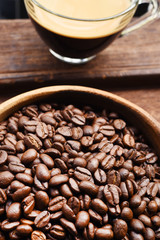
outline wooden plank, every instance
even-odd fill
[[[1,31],[0,46],[0,84],[5,84],[18,82],[18,83],[26,81],[45,82],[51,82],[56,84],[69,82],[74,84],[78,83],[92,85],[99,79],[103,85],[104,84],[126,84],[130,80],[133,85],[143,83],[149,84],[154,82],[159,83],[160,67],[160,42],[159,38],[160,26],[160,20],[157,20],[153,23],[145,27],[122,38],[117,39],[112,45],[102,52],[93,60],[85,65],[77,66],[73,66],[59,61],[51,56],[46,45],[42,41],[37,34],[29,20],[0,20]]]

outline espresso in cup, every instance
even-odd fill
[[[96,54],[105,48],[115,39],[131,20],[137,6],[128,10],[132,3],[130,0],[83,0],[79,1],[71,0],[68,1],[64,0],[47,0],[49,1],[39,0],[35,1],[31,0],[25,0],[26,7],[29,15],[36,29],[41,37],[48,45],[52,52],[70,58],[87,58]],[[44,5],[44,8],[40,7]],[[123,12],[125,14],[119,14]]]

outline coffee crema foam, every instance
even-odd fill
[[[35,21],[43,27],[50,31],[64,36],[78,38],[95,38],[104,37],[118,32],[124,28],[130,21],[135,11],[135,8],[124,15],[116,18],[104,21],[95,21],[91,22],[72,20],[65,18],[57,16],[46,11],[39,7],[29,0],[25,0],[26,7],[29,14]],[[129,8],[131,4],[131,0],[83,0],[79,1],[75,0],[46,0],[48,1],[40,0],[36,1],[46,8],[56,13],[73,18],[88,19],[94,19],[105,18],[113,16],[122,12]]]

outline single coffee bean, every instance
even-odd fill
[[[75,214],[76,215],[77,215],[80,209],[80,202],[78,198],[74,196],[72,198],[71,196],[68,200],[68,206],[72,209]]]
[[[37,151],[34,149],[29,149],[25,151],[22,156],[21,160],[24,165],[30,164],[32,162],[37,158]]]
[[[113,230],[115,238],[117,239],[121,239],[125,237],[127,233],[128,229],[127,223],[123,220],[121,219],[118,219],[114,220]]]
[[[130,238],[128,239],[135,240],[144,240],[144,237],[140,234],[133,231],[131,231],[129,236]]]
[[[30,196],[25,197],[22,202],[22,204],[21,202],[22,208],[23,210],[26,215],[30,214],[33,210],[35,206],[35,201],[34,197],[30,195]]]
[[[24,224],[19,224],[21,225],[17,226],[16,230],[18,235],[23,236],[27,236],[31,234],[33,230],[33,229],[30,225]]]
[[[50,213],[48,211],[44,211],[42,212],[35,218],[34,223],[37,228],[43,228],[44,227],[49,223],[50,219]]]
[[[128,222],[129,221],[133,219],[133,214],[132,210],[128,207],[124,207],[122,210],[121,214],[121,218],[126,221]]]
[[[69,221],[64,218],[62,218],[61,217],[60,222],[65,229],[68,230],[71,235],[76,236],[77,236],[77,230],[75,226],[72,222]]]
[[[76,167],[84,167],[82,168],[86,167],[87,163],[87,162],[84,158],[80,157],[76,157],[73,161],[73,166]]]
[[[150,228],[146,228],[144,234],[144,239],[147,240],[155,240],[155,232]]]
[[[89,212],[84,211],[80,211],[77,215],[76,220],[76,227],[81,229],[86,227],[89,223],[90,217],[88,213]]]
[[[130,200],[130,206],[134,208],[138,208],[136,207],[140,206],[141,202],[141,197],[138,195],[136,194],[132,196]]]
[[[64,203],[68,202],[67,201],[63,196],[58,196],[54,198],[49,202],[49,205],[48,210],[52,212],[55,212],[61,210]]]
[[[3,188],[4,188],[10,185],[14,178],[14,176],[11,172],[7,171],[2,171],[4,172],[0,172],[0,187]]]
[[[58,220],[62,217],[63,213],[62,211],[58,211],[56,212],[51,214],[50,219],[55,222],[57,222],[57,220]]]
[[[33,179],[31,175],[24,173],[17,173],[16,175],[16,179],[22,183],[23,183],[30,186],[31,185],[33,184]]]
[[[88,169],[80,167],[76,167],[74,173],[74,177],[81,181],[84,180],[90,180],[91,178],[91,173]]]
[[[112,230],[111,229],[101,228],[97,228],[95,232],[96,239],[99,240],[109,240],[113,239],[114,235]]]
[[[61,184],[60,191],[61,193],[64,197],[69,198],[72,196],[73,196],[73,194],[70,188],[67,184],[63,184],[62,186]]]
[[[54,166],[54,161],[53,160],[49,155],[45,154],[41,153],[43,154],[40,154],[40,158],[45,165],[50,169],[52,169]]]
[[[93,173],[98,169],[99,163],[98,159],[96,158],[92,158],[88,161],[87,165],[87,169],[92,173]]]
[[[148,227],[152,227],[152,224],[151,219],[146,215],[142,214],[138,216],[138,218],[144,225]]]
[[[130,223],[130,226],[133,230],[134,231],[138,233],[143,233],[145,230],[144,224],[138,219],[132,219]]]
[[[35,230],[37,231],[33,231],[31,235],[31,240],[46,240],[46,235],[41,231]]]
[[[68,204],[63,204],[62,209],[63,214],[67,220],[68,219],[70,221],[74,222],[76,220],[76,216],[74,212]]]
[[[7,196],[5,192],[1,187],[0,190],[0,205],[4,204],[7,200]]]
[[[41,181],[45,182],[49,180],[51,176],[49,171],[46,165],[44,164],[38,164],[36,168],[36,175],[39,180],[40,181]]]
[[[24,186],[26,187],[17,190],[13,193],[12,197],[14,201],[21,201],[21,200],[29,195],[31,191],[31,188],[27,186]]]
[[[49,184],[49,185],[53,187],[64,183],[68,182],[69,179],[67,175],[63,174],[59,174],[54,176],[50,179]]]
[[[66,235],[66,233],[63,227],[59,225],[56,225],[52,226],[52,227],[50,231],[51,236],[52,236],[57,239],[64,239]]]
[[[79,185],[79,187],[81,191],[88,194],[88,195],[92,195],[92,196],[97,194],[98,192],[98,188],[95,184],[90,181],[84,181],[86,180],[82,181],[81,181]]]
[[[102,215],[105,215],[108,210],[108,209],[107,205],[100,199],[96,198],[92,200],[91,203],[92,208],[97,212]]]
[[[12,222],[17,221],[20,219],[21,213],[21,204],[17,202],[13,202],[15,203],[12,203],[9,207],[7,211],[7,215],[6,213],[8,219],[10,220],[8,221],[14,221]]]
[[[98,225],[102,225],[102,216],[95,211],[91,209],[88,210],[88,211],[91,221],[93,221],[94,224],[95,222],[96,226],[98,223]]]
[[[0,166],[6,163],[8,155],[6,151],[2,150],[0,150]]]
[[[106,183],[107,179],[106,173],[101,169],[99,168],[95,171],[94,176],[95,180],[98,184],[102,185]]]
[[[151,216],[151,220],[154,226],[156,227],[160,227],[160,216],[156,215],[152,217]]]

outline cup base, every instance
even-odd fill
[[[96,55],[86,58],[81,58],[83,59],[79,58],[71,58],[63,56],[60,55],[51,49],[49,49],[50,52],[53,56],[62,61],[70,64],[76,64],[74,65],[83,64],[89,62],[91,60],[96,57]]]

